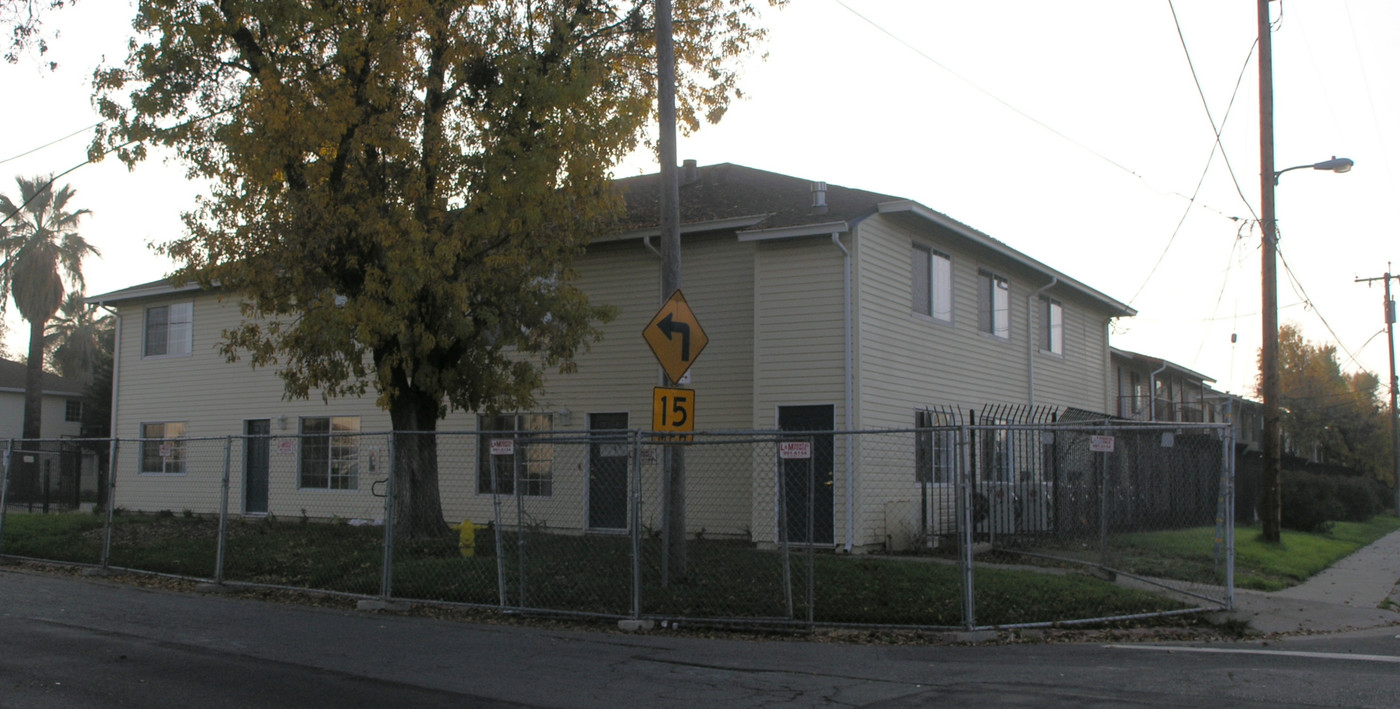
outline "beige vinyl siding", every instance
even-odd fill
[[[315,394],[308,400],[284,400],[282,382],[270,368],[253,369],[246,360],[230,364],[216,349],[223,330],[236,326],[241,317],[237,300],[208,293],[190,293],[158,299],[122,303],[118,312],[121,319],[121,368],[118,377],[116,435],[125,439],[117,459],[117,505],[132,510],[213,512],[219,508],[225,453],[225,436],[242,434],[244,419],[270,419],[273,436],[288,436],[286,444],[274,439],[270,459],[270,513],[280,516],[310,516],[382,519],[383,501],[370,493],[371,474],[365,461],[375,451],[380,462],[388,449],[384,441],[362,444],[358,490],[301,490],[297,488],[298,420],[305,416],[360,415],[362,432],[388,430],[389,416],[375,408],[372,399],[332,399],[328,404]],[[191,354],[184,356],[142,357],[145,307],[194,300]],[[186,473],[180,474],[141,474],[139,437],[142,423],[185,422]],[[230,510],[242,510],[244,497],[242,446],[237,444],[230,452]],[[286,416],[285,430],[279,423]]]
[[[1070,406],[1101,413],[1114,413],[1104,374],[1109,349],[1107,316],[1088,310],[1077,300],[1066,298],[1059,300],[1063,308],[1064,355],[1055,355],[1041,349],[1040,342],[1043,313],[1038,309],[1044,306],[1037,297],[1035,319],[1036,347],[1035,364],[1036,404]]]
[[[835,429],[843,430],[850,425],[845,419],[845,320],[843,294],[843,253],[825,236],[759,242],[753,269],[756,296],[754,306],[756,333],[751,428],[776,429],[779,406],[826,405],[833,407]],[[755,538],[764,542],[775,542],[777,533],[773,520],[776,495],[776,460],[756,461],[753,479]],[[833,470],[832,478],[835,542],[842,545],[846,537],[846,438],[838,435],[834,441]]]
[[[861,222],[857,237],[859,422],[864,429],[913,427],[915,411],[927,407],[979,408],[986,404],[1025,404],[1031,402],[1027,299],[1050,279],[1037,275],[926,223],[878,215]],[[1086,300],[1052,290],[1048,293],[1063,305],[1065,356],[1043,355],[1036,340],[1036,404],[1103,410],[1107,396],[1105,372],[1108,347],[1104,316],[1086,306]],[[857,485],[857,544],[898,543],[899,529],[887,528],[890,519],[906,519],[918,510],[919,488],[914,476],[913,436],[891,437],[882,450],[862,450]],[[915,243],[935,249],[951,258],[953,312],[951,322],[942,322],[913,312],[911,259]],[[1010,331],[1005,340],[979,330],[979,275],[983,271],[1007,278],[1010,288]],[[861,446],[869,449],[876,442],[863,440]]]
[[[272,369],[252,369],[247,362],[229,363],[215,350],[223,330],[236,326],[241,317],[236,299],[202,292],[122,303],[122,359],[117,436],[139,438],[142,423],[183,422],[186,426],[186,473],[179,475],[139,475],[140,445],[133,439],[119,453],[119,504],[129,509],[213,511],[218,508],[225,436],[241,434],[246,419],[270,419],[273,433],[268,510],[275,515],[380,519],[384,501],[371,493],[371,483],[387,476],[387,436],[367,436],[360,448],[358,490],[298,490],[298,421],[303,416],[359,416],[361,432],[388,432],[391,426],[387,413],[375,408],[373,397],[284,401],[282,383]],[[576,373],[546,372],[546,386],[529,412],[552,414],[555,431],[583,430],[591,413],[627,413],[631,428],[650,428],[652,390],[660,370],[640,333],[659,307],[659,259],[639,241],[597,245],[578,261],[579,284],[594,302],[615,305],[618,317],[602,326],[604,337],[578,358]],[[697,426],[705,430],[735,430],[750,426],[753,355],[753,247],[729,236],[686,236],[683,254],[685,295],[710,340],[691,370],[697,392]],[[752,525],[748,451],[718,449],[691,453],[692,485],[696,492],[688,526],[714,536],[745,536]],[[581,530],[586,526],[588,449],[582,441],[554,446],[550,496],[526,497],[527,513],[559,530]],[[492,495],[477,493],[479,435],[452,434],[439,440],[439,469],[444,513],[449,521],[492,519]],[[141,357],[145,307],[192,300],[194,304],[192,353],[186,356]],[[237,440],[231,454],[230,509],[243,509],[243,447]],[[477,413],[457,411],[438,424],[440,431],[475,431]],[[643,463],[648,491],[657,491],[656,456],[647,455]],[[649,499],[646,506],[653,516],[659,507]],[[513,523],[514,507],[502,512]]]
[[[576,263],[580,285],[593,303],[616,306],[616,319],[602,326],[603,337],[578,359],[575,373],[549,372],[540,398],[546,411],[566,408],[571,411],[569,429],[585,430],[589,413],[627,413],[630,428],[651,429],[652,388],[659,384],[660,368],[641,334],[661,305],[659,257],[639,240],[595,244]],[[750,427],[750,394],[753,384],[753,245],[738,243],[732,233],[717,235],[685,235],[682,244],[682,292],[709,341],[690,369],[691,389],[696,390],[696,431],[731,431]],[[687,451],[688,486],[692,496],[686,527],[693,533],[704,529],[707,536],[746,537],[751,533],[749,451],[736,446],[696,447]],[[581,527],[585,519],[587,451],[583,450],[581,459],[556,476],[556,499],[574,507],[557,511],[560,520],[573,516]],[[659,448],[643,459],[644,525],[659,527]],[[565,499],[557,486],[568,479],[573,486]]]

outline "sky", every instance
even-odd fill
[[[1244,0],[1061,0],[792,0],[783,10],[764,10],[767,57],[748,60],[740,82],[745,95],[718,124],[680,138],[678,156],[707,164],[729,162],[914,200],[957,219],[1137,310],[1113,326],[1111,345],[1175,362],[1215,380],[1217,389],[1248,395],[1254,391],[1261,334],[1259,128],[1255,3]],[[1347,156],[1357,164],[1347,175],[1301,169],[1282,175],[1276,193],[1279,230],[1279,321],[1297,326],[1315,344],[1335,345],[1344,370],[1389,373],[1381,282],[1356,283],[1400,268],[1400,248],[1389,213],[1400,200],[1400,6],[1389,0],[1288,0],[1272,3],[1276,169]],[[13,176],[62,172],[83,163],[94,122],[90,82],[93,67],[123,60],[132,7],[130,0],[92,0],[53,16],[55,72],[32,61],[0,66],[6,109],[0,111],[0,193],[16,194]],[[76,204],[92,209],[81,231],[103,254],[85,265],[89,295],[161,278],[173,265],[148,249],[183,232],[179,216],[201,191],[178,164],[152,160],[130,171],[114,159],[78,168],[60,180],[77,190]],[[655,156],[640,151],[615,168],[618,177],[656,171]],[[12,354],[24,352],[27,329],[12,316],[6,342]]]

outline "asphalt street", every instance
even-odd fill
[[[102,579],[47,575],[11,567],[0,569],[0,707],[420,707],[817,706],[1325,706],[1394,707],[1400,694],[1400,631],[1394,627],[1233,643],[1039,643],[1008,645],[878,645],[784,639],[754,640],[690,637],[658,632],[630,634],[467,623],[126,586]]]

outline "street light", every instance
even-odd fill
[[[1288,171],[1305,168],[1345,173],[1355,164],[1351,159],[1334,157],[1330,160],[1291,167],[1276,171],[1272,170],[1272,125],[1260,132],[1266,136],[1261,155],[1264,166],[1261,176],[1271,175],[1272,179],[1262,179],[1261,226],[1263,234],[1262,261],[1263,338],[1260,357],[1263,418],[1262,463],[1259,508],[1264,541],[1277,542],[1281,540],[1281,438],[1280,415],[1281,376],[1279,361],[1276,249],[1277,243],[1274,190],[1280,175]],[[1272,102],[1270,94],[1268,104],[1271,117]]]
[[[1278,184],[1279,176],[1288,171],[1306,168],[1317,170],[1331,171],[1337,173],[1345,173],[1350,171],[1355,162],[1348,158],[1338,158],[1334,156],[1332,159],[1308,165],[1300,165],[1291,167],[1273,172],[1274,185]]]

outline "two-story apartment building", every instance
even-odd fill
[[[681,186],[683,292],[710,341],[689,372],[697,395],[697,431],[816,430],[812,542],[854,548],[886,543],[886,509],[930,482],[912,442],[889,451],[841,432],[931,425],[930,411],[1002,404],[1115,412],[1118,394],[1110,369],[1109,323],[1134,312],[1130,307],[984,233],[911,200],[729,164],[700,167],[687,160]],[[388,415],[365,399],[286,400],[275,372],[227,362],[215,349],[222,332],[239,321],[239,294],[156,282],[91,298],[115,311],[120,321],[113,435],[146,441],[123,446],[118,462],[118,504],[133,509],[201,509],[217,498],[218,474],[191,466],[193,438],[246,434],[272,437],[272,444],[246,445],[230,485],[234,507],[253,514],[333,509],[341,517],[379,517],[372,482],[382,475],[383,445],[348,434],[390,430]],[[495,417],[452,411],[440,431],[531,430],[552,432],[649,428],[657,365],[640,335],[665,295],[660,290],[657,174],[616,180],[628,208],[618,231],[597,236],[576,263],[580,286],[593,301],[616,306],[618,314],[572,374],[549,376],[533,409]],[[627,528],[628,461],[602,448],[568,460],[559,447],[526,446],[515,453],[522,491],[551,529],[603,532]],[[688,456],[692,531],[773,541],[776,462],[735,464],[698,449]],[[439,444],[444,513],[450,520],[490,518],[493,492],[506,492],[474,435]]]

